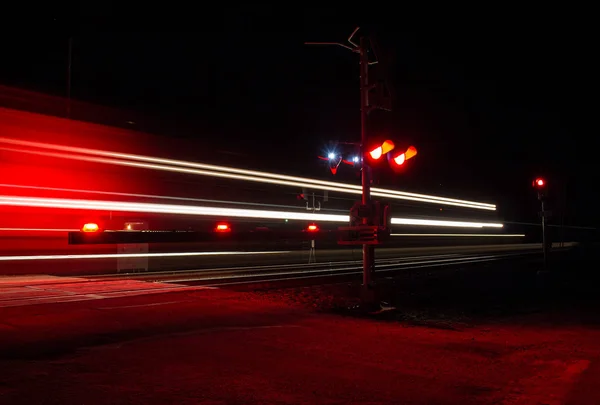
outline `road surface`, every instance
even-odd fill
[[[456,325],[454,330],[323,314],[259,297],[255,294],[212,289],[184,289],[149,293],[141,281],[137,288],[131,281],[120,296],[116,287],[99,287],[97,283],[80,283],[69,292],[90,295],[86,301],[0,307],[0,403],[13,404],[236,404],[507,404],[598,404],[600,392],[595,387],[600,375],[600,331],[564,316],[538,314],[480,323]],[[17,288],[27,288],[28,281],[22,278],[0,288],[0,293]],[[47,290],[57,289],[59,279],[47,278]],[[130,295],[136,287],[140,294]],[[44,284],[38,276],[37,285]]]

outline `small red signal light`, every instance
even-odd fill
[[[536,178],[533,184],[535,188],[541,188],[545,186],[546,184],[545,180],[542,178],[537,178],[537,180]]]
[[[319,230],[318,226],[314,224],[312,224],[307,227],[307,231],[311,232],[315,232]]]
[[[218,232],[230,232],[231,230],[230,226],[228,224],[222,223],[220,224],[218,224],[215,229],[217,233]]]
[[[95,232],[99,231],[100,228],[99,228],[98,224],[94,223],[85,223],[81,229],[82,232]]]

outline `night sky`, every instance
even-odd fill
[[[398,17],[376,18],[372,10],[358,17],[329,10],[313,9],[294,10],[255,5],[194,16],[177,9],[164,18],[140,16],[111,7],[83,10],[49,10],[46,16],[23,26],[23,34],[2,36],[0,83],[58,95],[65,95],[68,33],[73,34],[72,98],[162,118],[170,124],[169,136],[189,137],[202,149],[218,150],[213,159],[218,162],[328,178],[328,173],[316,158],[332,140],[355,141],[359,140],[358,56],[339,47],[305,47],[304,41],[344,41],[357,24],[377,36],[382,62],[377,71],[386,78],[393,96],[393,112],[373,114],[371,127],[396,139],[414,144],[420,151],[412,166],[400,176],[382,173],[380,183],[403,189],[498,203],[505,220],[536,220],[537,201],[530,185],[535,176],[544,175],[550,184],[554,208],[566,203],[566,223],[584,225],[598,223],[598,213],[594,211],[598,165],[593,146],[598,132],[595,108],[597,89],[594,39],[591,26],[579,15],[569,16],[563,11],[526,14],[504,10],[505,14],[482,12],[477,19],[456,10],[457,17],[434,18],[405,11]],[[354,177],[349,171],[338,176],[342,181]]]

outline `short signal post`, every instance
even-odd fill
[[[541,204],[541,208],[540,215],[541,217],[542,235],[543,259],[544,263],[544,270],[547,271],[548,263],[548,251],[546,218],[552,213],[546,210],[545,202],[547,197],[547,183],[545,179],[541,177],[537,177],[533,182],[533,186],[537,193],[538,199]]]
[[[315,240],[313,237],[310,241],[310,247],[308,263],[316,263],[316,253]],[[307,232],[311,233],[315,233],[319,232],[319,227],[315,224],[314,223],[307,226],[306,231]]]

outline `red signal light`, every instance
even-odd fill
[[[404,153],[403,153],[398,156],[394,158],[394,162],[398,165],[400,166],[401,165],[405,162],[406,158]]]
[[[380,158],[382,155],[383,154],[381,145],[373,150],[369,152],[372,158],[376,160]]]
[[[100,228],[99,228],[98,224],[94,223],[85,223],[81,229],[82,232],[95,232],[99,231]]]
[[[311,232],[315,232],[319,230],[318,226],[314,224],[312,224],[307,227],[307,231]]]
[[[541,188],[545,186],[546,184],[545,180],[542,178],[537,178],[537,180],[536,178],[533,184],[535,188]]]
[[[369,152],[370,157],[374,160],[377,160],[381,158],[381,157],[389,152],[394,149],[395,145],[391,140],[387,140],[382,143],[382,144],[377,146]]]
[[[403,165],[407,160],[417,155],[417,150],[414,146],[410,146],[406,151],[401,153],[395,157],[393,159],[394,163],[399,166]]]
[[[222,223],[217,225],[215,231],[218,232],[230,232],[231,230],[230,226],[228,224]]]

